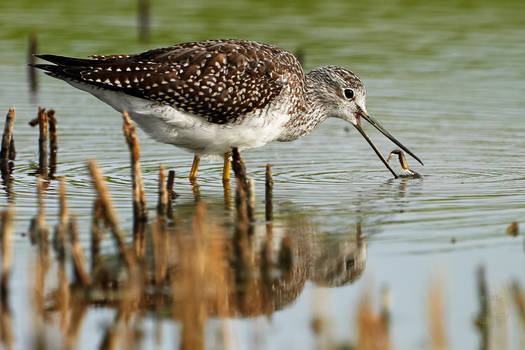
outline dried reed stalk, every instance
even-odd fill
[[[168,196],[168,201],[167,206],[168,204],[167,211],[168,217],[173,218],[173,202],[175,199],[176,195],[174,191],[175,170],[170,170],[168,173],[168,178],[166,186],[166,188]]]
[[[162,217],[166,216],[167,212],[168,198],[168,191],[167,193],[165,182],[166,184],[165,170],[164,165],[160,164],[159,174],[158,189],[158,200],[157,211],[158,215]]]
[[[127,112],[123,110],[123,130],[130,153],[131,168],[132,186],[133,204],[134,222],[141,221],[147,221],[147,212],[145,194],[142,176],[141,166],[139,161],[140,159],[140,147],[136,133],[136,127],[131,122]]]
[[[47,114],[44,109],[39,107],[38,115],[39,135],[39,174],[46,178],[48,175],[48,150],[47,146],[48,132],[48,118]]]
[[[56,171],[57,161],[58,146],[57,135],[57,121],[55,117],[55,110],[51,109],[46,113],[48,121],[49,135],[49,176],[52,178]]]
[[[133,255],[129,253],[125,245],[124,237],[124,233],[119,226],[117,217],[108,191],[104,181],[103,176],[95,162],[92,160],[87,161],[87,165],[91,175],[94,186],[101,201],[101,205],[105,220],[110,226],[120,254],[130,269],[135,267],[135,260]]]
[[[244,161],[243,161],[237,148],[232,148],[232,166],[236,178],[237,186],[236,199],[237,219],[239,223],[245,226],[247,222],[253,220],[249,216],[248,203],[249,193],[249,189],[246,177],[246,171]]]
[[[71,216],[69,223],[69,230],[71,242],[71,248],[73,260],[74,264],[75,274],[80,283],[83,287],[87,287],[91,284],[92,280],[86,267],[85,259],[82,247],[78,239],[78,234],[77,221],[75,216]]]
[[[266,167],[265,182],[265,217],[266,221],[272,221],[273,219],[273,199],[272,201],[273,193],[273,180],[272,171],[271,169],[272,165],[267,163]]]
[[[10,108],[6,116],[6,120],[4,125],[4,129],[0,154],[0,158],[2,162],[2,169],[4,166],[4,161],[7,170],[7,161],[15,158],[11,158],[10,150],[12,143],[14,146],[13,137],[13,133],[14,121],[16,116],[14,108]]]

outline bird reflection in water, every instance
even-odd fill
[[[83,316],[78,314],[79,305],[83,305],[84,314],[89,308],[102,306],[117,309],[113,323],[102,338],[105,343],[124,342],[123,334],[131,334],[114,331],[131,320],[139,323],[145,312],[152,312],[156,319],[172,318],[181,323],[181,348],[204,348],[204,330],[207,319],[212,318],[226,319],[267,315],[291,305],[303,291],[307,279],[318,285],[334,287],[352,283],[362,274],[366,265],[366,240],[362,237],[360,224],[356,225],[354,232],[346,237],[328,240],[322,238],[316,226],[302,220],[276,220],[272,224],[256,225],[254,230],[248,230],[242,225],[237,225],[233,235],[229,235],[223,226],[215,224],[208,216],[206,205],[201,201],[196,204],[190,225],[174,224],[157,217],[153,223],[151,239],[147,244],[144,258],[131,267],[125,264],[114,264],[115,257],[99,257],[97,261],[104,262],[104,268],[94,267],[94,271],[105,271],[92,277],[92,282],[88,285],[74,281],[68,284],[69,308],[60,297],[63,293],[64,285],[47,294],[46,313],[59,313],[61,319],[71,319],[66,315],[76,313],[76,327],[80,327]],[[75,333],[66,322],[62,324],[65,337]],[[74,344],[75,340],[68,339],[67,344]]]

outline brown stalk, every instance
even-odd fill
[[[58,146],[57,137],[57,121],[55,117],[55,110],[51,109],[46,113],[48,121],[49,135],[49,176],[52,178],[56,171]]]
[[[175,200],[176,195],[173,189],[174,189],[175,171],[171,169],[168,173],[168,178],[166,186],[166,188],[168,196],[168,201],[167,206],[168,204],[167,211],[168,217],[173,218],[173,200]]]
[[[132,184],[133,220],[134,245],[135,253],[138,257],[143,257],[145,253],[145,247],[146,225],[148,217],[144,187],[140,162],[140,147],[136,132],[136,128],[131,122],[127,112],[123,110],[123,130],[130,154]]]
[[[273,203],[272,199],[273,195],[273,179],[271,167],[273,166],[271,164],[267,164],[266,166],[265,183],[265,217],[266,221],[272,221],[273,219]]]
[[[166,184],[165,170],[164,165],[160,164],[159,176],[158,187],[158,199],[157,212],[158,216],[164,217],[167,213],[168,197],[168,193],[166,189],[165,182]]]
[[[86,267],[84,253],[81,245],[78,239],[78,234],[77,221],[75,216],[72,216],[69,221],[69,230],[71,242],[71,248],[75,271],[77,278],[82,286],[85,287],[89,286],[91,283],[91,278]]]
[[[125,245],[124,234],[119,225],[115,210],[114,210],[110,196],[104,181],[103,176],[95,162],[92,160],[88,160],[87,165],[90,172],[95,189],[101,201],[101,207],[105,218],[112,230],[113,236],[116,242],[119,251],[122,257],[130,269],[135,267],[135,261],[134,256],[130,254]]]
[[[136,133],[136,127],[131,122],[127,112],[123,110],[123,130],[130,153],[131,168],[131,172],[133,191],[132,189],[133,199],[134,221],[147,221],[147,212],[145,194],[143,183],[141,167],[139,160],[140,160],[140,147]]]
[[[246,177],[246,171],[244,161],[243,161],[237,148],[232,148],[232,167],[234,171],[236,179],[237,185],[236,199],[237,218],[239,223],[244,225],[252,219],[249,215],[248,204],[249,193],[249,189]]]
[[[39,135],[39,174],[46,178],[47,178],[48,174],[48,155],[47,157],[48,150],[47,146],[48,132],[48,118],[47,114],[44,109],[39,107],[38,115]]]
[[[2,144],[0,153],[0,157],[3,163],[5,161],[7,167],[7,162],[10,158],[10,149],[13,139],[13,131],[14,121],[16,116],[14,108],[10,108],[6,116],[6,120],[4,126],[4,130],[2,140]],[[2,162],[2,169],[4,165]]]

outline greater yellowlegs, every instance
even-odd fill
[[[120,112],[126,110],[132,119],[147,133],[157,141],[174,145],[192,152],[195,156],[189,178],[196,179],[200,157],[210,155],[224,156],[223,180],[229,178],[229,153],[234,146],[241,150],[262,146],[273,141],[292,141],[308,134],[328,117],[341,118],[355,126],[393,175],[397,176],[383,156],[361,127],[361,118],[365,119],[387,137],[422,164],[420,160],[367,113],[365,86],[353,72],[337,66],[323,66],[305,74],[299,61],[289,52],[277,47],[252,41],[234,40],[211,40],[207,41],[184,43],[130,55],[95,55],[88,59],[75,58],[52,55],[38,55],[43,59],[53,63],[35,65],[52,76],[63,80],[75,87],[90,93]]]

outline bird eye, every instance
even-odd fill
[[[354,90],[349,88],[345,88],[343,91],[345,98],[350,99],[354,98]]]

